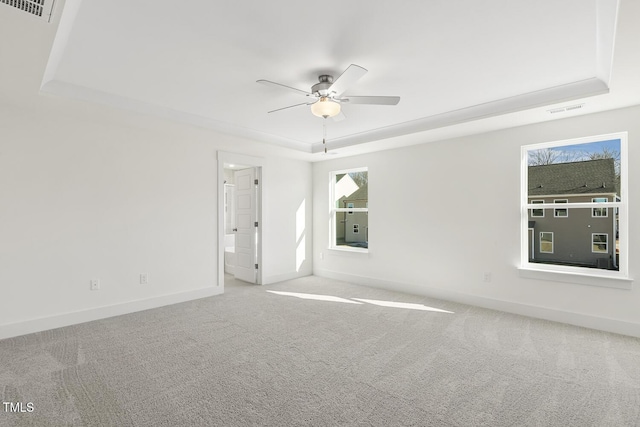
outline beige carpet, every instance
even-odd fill
[[[640,426],[640,340],[632,338],[414,296],[363,287],[314,277],[309,277],[264,287],[235,284],[224,295],[65,328],[0,341],[0,392],[3,402],[33,402],[33,412],[9,413],[0,407],[0,426],[306,426]],[[394,301],[411,305],[385,307]]]

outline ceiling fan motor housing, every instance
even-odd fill
[[[328,95],[329,93],[327,89],[332,85],[333,81],[333,76],[329,75],[319,75],[319,83],[312,86],[311,91],[313,94],[318,93],[322,96]]]

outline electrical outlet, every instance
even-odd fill
[[[148,285],[148,274],[146,273],[141,273],[140,276],[140,284],[146,285],[147,283]]]
[[[90,289],[93,290],[99,290],[100,288],[100,280],[98,279],[92,279],[90,282]]]
[[[486,284],[487,283],[491,282],[492,276],[491,272],[485,272],[483,276],[483,280]]]
[[[322,252],[320,252],[320,259],[323,260],[324,260],[324,253]]]

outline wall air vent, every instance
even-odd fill
[[[556,108],[547,110],[550,114],[555,114],[560,113],[567,112],[583,108],[584,104],[583,102],[582,104],[578,104],[565,107]]]
[[[0,0],[0,3],[3,4],[14,7],[31,15],[39,18],[47,22],[50,22],[55,0]]]

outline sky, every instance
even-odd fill
[[[549,151],[557,154],[553,157],[552,163],[556,163],[571,162],[589,160],[589,153],[601,153],[606,149],[609,153],[613,154],[616,161],[616,168],[619,168],[621,142],[620,139],[613,139],[586,143],[560,146],[529,151],[530,164],[538,164],[535,159],[539,159],[536,153],[542,153],[540,159],[549,159],[549,155],[543,153]]]
[[[615,139],[613,140],[608,140],[596,142],[579,144],[557,147],[551,149],[553,150],[571,152],[601,152],[603,148],[607,148],[611,150],[620,151],[620,139]]]

